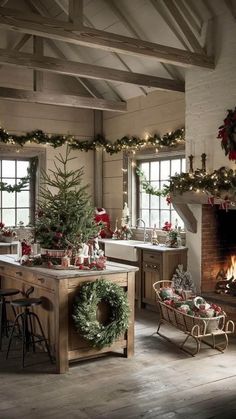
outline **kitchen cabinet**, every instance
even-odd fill
[[[167,249],[149,250],[143,249],[141,253],[141,280],[140,289],[141,298],[139,304],[142,306],[148,305],[152,308],[156,307],[156,297],[155,293],[153,289],[153,284],[158,281],[167,280],[171,280],[172,277],[178,265],[182,264],[186,270],[187,266],[187,248],[181,247],[182,248],[173,249],[165,248]]]

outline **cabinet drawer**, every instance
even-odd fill
[[[145,262],[153,263],[154,264],[158,263],[160,264],[162,260],[162,255],[160,253],[156,252],[145,252],[147,251],[143,252],[143,263],[145,266]]]
[[[0,265],[0,275],[7,277],[7,276],[21,280],[28,283],[33,286],[36,285],[50,290],[54,290],[55,288],[55,284],[53,279],[47,277],[42,275],[39,273],[27,271],[21,268],[4,266],[5,265]]]
[[[146,271],[156,271],[160,272],[161,268],[160,263],[155,263],[154,261],[151,263],[144,262],[143,265],[143,270]]]

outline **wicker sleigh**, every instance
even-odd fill
[[[199,353],[201,346],[201,341],[214,349],[224,352],[228,345],[228,334],[234,333],[235,326],[232,320],[226,321],[226,315],[221,315],[217,317],[207,318],[201,318],[192,316],[184,313],[167,304],[161,299],[160,293],[161,287],[170,287],[174,288],[174,284],[173,281],[159,281],[153,284],[156,295],[160,313],[160,318],[157,329],[157,334],[169,341],[174,342],[159,331],[162,324],[168,324],[176,328],[181,331],[186,335],[182,343],[178,347],[193,356]],[[190,349],[185,346],[190,339],[194,344],[193,349]]]

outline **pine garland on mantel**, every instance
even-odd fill
[[[220,199],[234,205],[236,200],[236,170],[225,167],[222,167],[210,173],[208,173],[203,170],[197,170],[193,173],[182,173],[170,177],[169,183],[164,185],[163,189],[159,190],[152,186],[150,182],[146,178],[144,174],[141,170],[137,169],[137,173],[140,177],[142,186],[145,192],[148,194],[167,197],[167,200],[170,201],[170,194],[180,193],[181,194],[185,192],[192,191],[196,193],[203,192],[208,196],[208,203],[213,204],[215,199]]]
[[[145,139],[137,137],[131,137],[125,136],[120,139],[118,139],[114,142],[109,141],[101,135],[97,135],[93,140],[80,140],[70,135],[48,135],[41,130],[37,130],[21,135],[10,134],[4,129],[0,127],[0,143],[17,145],[21,147],[28,143],[31,143],[45,145],[49,145],[55,148],[59,147],[67,143],[72,149],[88,152],[90,150],[102,149],[110,155],[118,153],[123,150],[138,150],[144,147],[154,147],[158,150],[164,147],[170,147],[172,148],[185,141],[185,133],[184,128],[167,133],[162,137],[156,134]]]

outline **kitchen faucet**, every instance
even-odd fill
[[[144,220],[140,218],[139,217],[136,221],[136,230],[138,227],[138,222],[142,222],[143,223],[144,231],[144,236],[143,241],[145,244],[146,238],[146,224]]]

